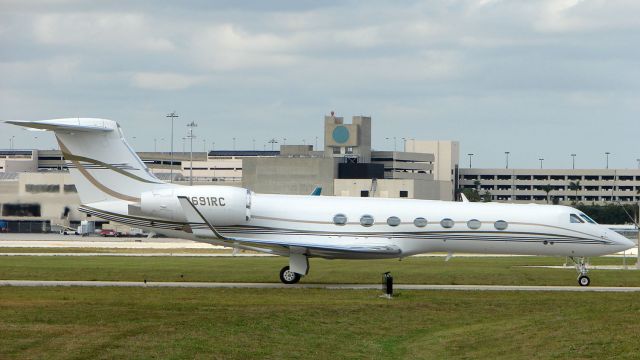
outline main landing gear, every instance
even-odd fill
[[[282,283],[287,284],[295,284],[299,282],[302,277],[308,273],[309,269],[309,265],[308,258],[303,250],[293,247],[290,249],[289,260],[289,265],[282,268],[280,272],[280,279]]]
[[[282,283],[287,284],[295,284],[299,282],[301,278],[301,275],[292,271],[291,271],[289,266],[286,266],[281,269],[280,274],[280,279]]]
[[[586,258],[582,257],[578,258],[570,257],[570,259],[574,262],[576,269],[578,273],[578,284],[581,286],[589,286],[590,284],[590,279],[587,275],[588,270],[586,266]]]

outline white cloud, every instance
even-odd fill
[[[163,73],[141,72],[133,75],[131,81],[133,86],[144,89],[159,90],[182,90],[203,82],[205,79],[199,76],[192,76],[174,73]]]
[[[85,48],[99,49],[103,51],[117,51],[123,49],[129,50],[162,51],[170,51],[175,49],[174,44],[167,38],[156,34],[156,28],[150,25],[144,15],[123,13],[87,13],[57,14],[38,15],[34,22],[34,34],[36,41],[46,45],[61,46],[73,46]]]

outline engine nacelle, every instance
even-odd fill
[[[244,188],[225,186],[196,186],[194,187],[182,187],[161,189],[145,192],[141,194],[140,212],[145,215],[175,221],[186,221],[183,210],[178,200],[178,196],[185,196],[213,226],[241,225],[250,220],[251,214],[251,192]]]

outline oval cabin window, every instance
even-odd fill
[[[374,223],[374,218],[370,215],[363,215],[360,220],[360,224],[363,226],[368,227],[373,225]]]
[[[496,221],[494,225],[497,230],[505,230],[508,228],[508,224],[506,221],[500,220],[498,221]]]
[[[393,227],[400,225],[401,221],[400,218],[399,218],[395,216],[392,216],[387,219],[387,224],[390,226],[395,226]]]
[[[342,214],[338,214],[334,216],[333,220],[334,224],[339,225],[344,225],[347,223],[347,219],[346,215]]]
[[[476,219],[472,219],[467,222],[467,226],[471,229],[476,230],[480,228],[481,227],[481,223],[480,221]]]
[[[422,217],[419,217],[414,220],[414,225],[417,227],[423,227],[427,226],[427,222],[428,223],[426,219]]]
[[[455,224],[453,220],[448,218],[444,218],[440,223],[443,228],[452,228],[454,225]]]

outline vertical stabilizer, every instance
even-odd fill
[[[139,202],[142,192],[164,187],[173,186],[164,183],[154,176],[127,143],[120,127],[115,121],[103,119],[82,118],[35,121],[6,121],[9,123],[26,127],[54,131],[57,141],[66,161],[77,188],[82,203],[91,203],[101,201],[120,200],[134,202]]]

